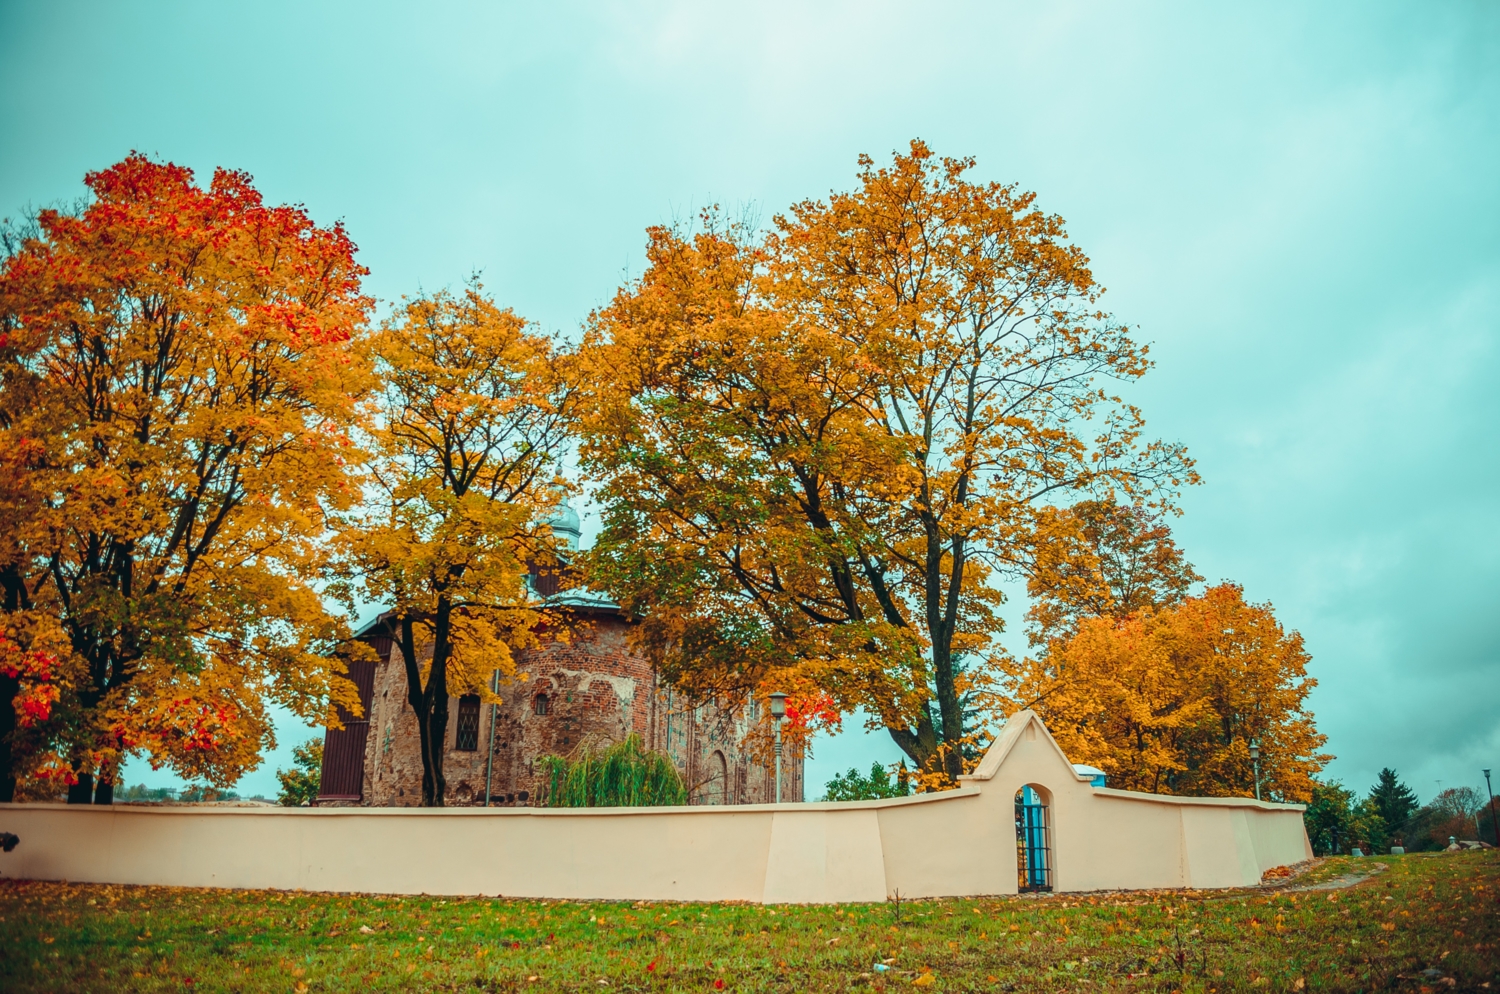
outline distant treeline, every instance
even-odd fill
[[[1395,770],[1384,768],[1366,796],[1360,798],[1337,781],[1315,784],[1312,802],[1304,815],[1309,838],[1316,854],[1348,853],[1356,846],[1367,854],[1387,852],[1391,846],[1400,846],[1411,852],[1444,850],[1453,840],[1475,840],[1496,844],[1496,829],[1487,797],[1471,786],[1450,788],[1439,793],[1430,803],[1421,806],[1414,792],[1400,780]]]

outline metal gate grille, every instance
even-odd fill
[[[1050,847],[1048,841],[1047,806],[1035,790],[1027,785],[1018,792],[1015,808],[1016,818],[1018,873],[1018,889],[1022,892],[1038,892],[1051,891],[1052,887]]]

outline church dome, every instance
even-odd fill
[[[581,534],[581,527],[579,515],[570,505],[566,497],[564,498],[557,512],[546,521],[563,550],[578,551]]]

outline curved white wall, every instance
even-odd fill
[[[1178,798],[1094,788],[1074,772],[1035,714],[1024,711],[1011,719],[972,776],[957,791],[869,802],[634,809],[311,809],[138,806],[0,805],[0,830],[18,834],[21,845],[0,857],[0,873],[7,877],[138,884],[386,893],[477,894],[531,897],[807,903],[881,900],[898,891],[904,897],[1010,894],[1017,891],[1014,794],[1029,782],[1049,790],[1055,889],[1070,891],[1125,888],[1248,886],[1257,883],[1265,869],[1310,857],[1299,807],[1237,799]]]

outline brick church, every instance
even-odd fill
[[[448,806],[483,806],[488,792],[490,806],[526,806],[535,802],[544,779],[534,763],[543,755],[571,756],[581,746],[597,749],[636,733],[647,748],[669,755],[690,791],[689,804],[748,804],[774,801],[774,771],[765,748],[752,749],[752,740],[764,717],[753,701],[733,709],[695,703],[660,683],[650,662],[631,650],[627,639],[633,621],[608,599],[585,590],[555,591],[555,578],[540,576],[533,581],[552,605],[571,611],[587,624],[567,642],[544,641],[539,647],[518,652],[516,671],[529,679],[499,684],[500,705],[483,704],[477,695],[451,699],[444,765]],[[421,796],[421,765],[416,719],[407,702],[405,672],[391,619],[383,614],[357,634],[378,653],[379,662],[352,663],[350,677],[359,689],[365,718],[342,715],[345,729],[326,731],[319,805],[418,806]],[[782,801],[803,801],[803,760],[788,747],[783,757]],[[565,506],[552,527],[566,548],[578,548],[578,514]]]

